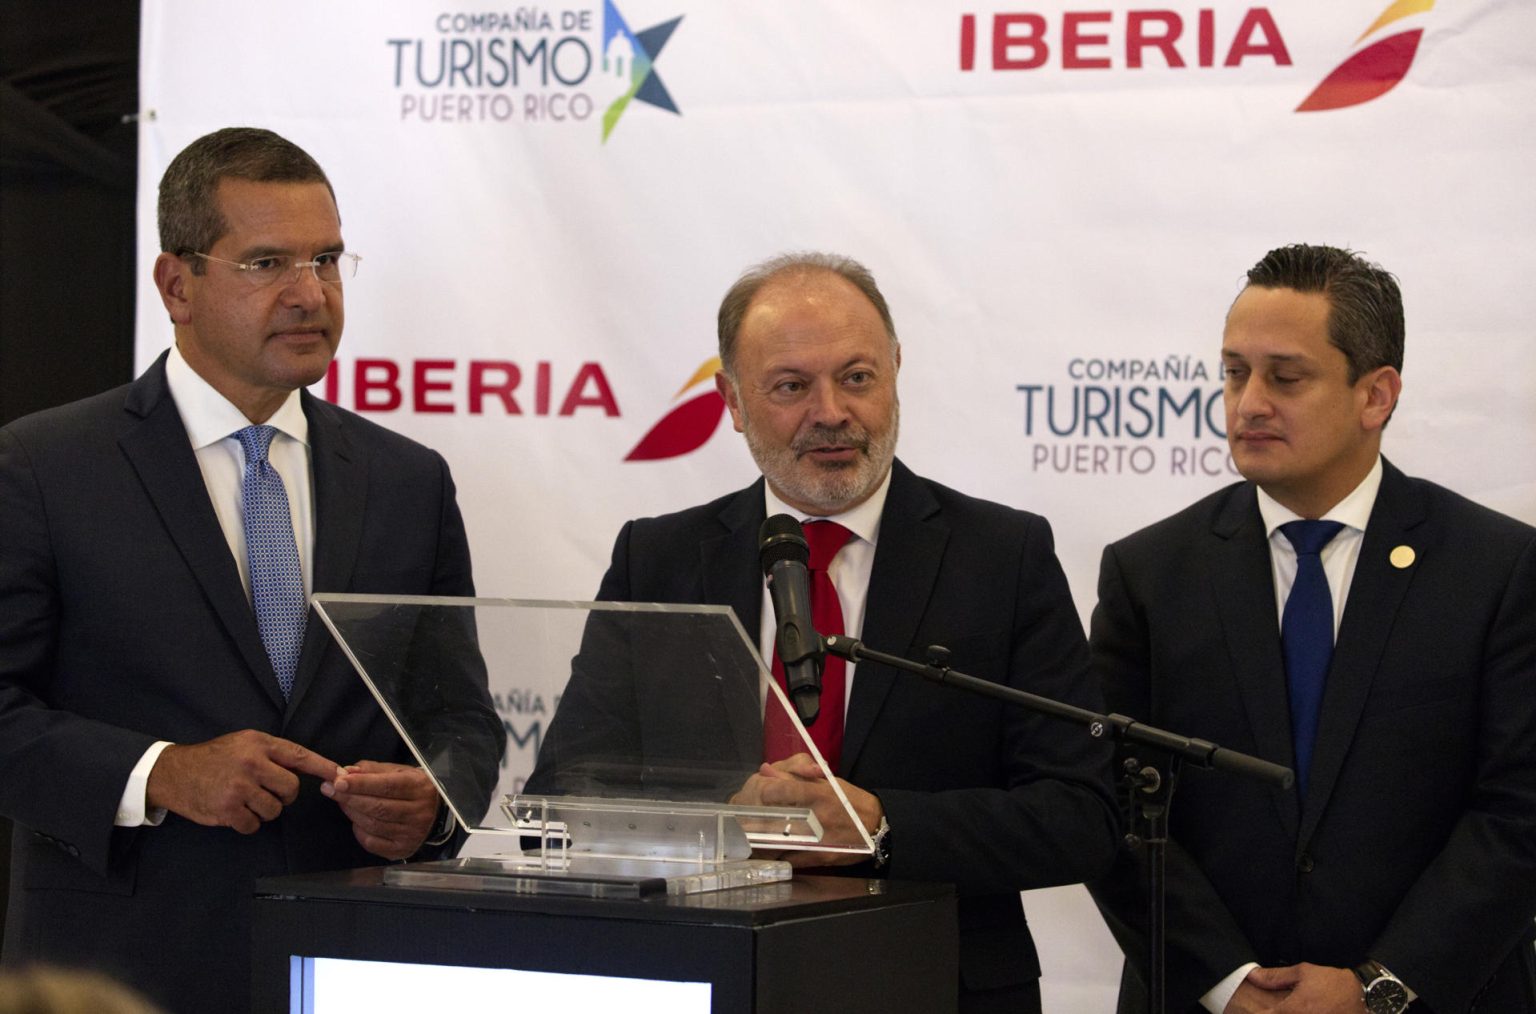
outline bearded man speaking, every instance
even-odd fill
[[[927,645],[944,644],[961,672],[1098,711],[1103,700],[1089,672],[1084,633],[1043,517],[969,497],[916,475],[896,459],[900,347],[886,301],[868,270],[849,258],[822,253],[778,256],[747,271],[726,293],[718,313],[721,368],[715,381],[764,478],[709,504],[624,525],[597,597],[604,600],[729,605],[771,659],[776,625],[759,562],[759,528],[768,516],[788,513],[804,524],[812,569],[830,577],[842,628],[817,631],[862,639],[873,648],[920,658]],[[1110,783],[1108,748],[1074,727],[866,662],[846,666],[829,658],[812,735],[876,846],[875,857],[817,852],[794,857],[796,866],[842,864],[851,874],[954,883],[959,891],[960,1011],[1039,1011],[1039,967],[1018,891],[1081,881],[1107,870],[1117,846],[1117,817]],[[774,757],[771,745],[740,801],[844,812],[809,756]]]

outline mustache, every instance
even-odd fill
[[[333,316],[326,305],[312,309],[290,307],[275,315],[280,330],[323,329],[330,327]]]
[[[816,425],[792,441],[791,450],[798,455],[823,448],[836,447],[852,447],[864,453],[868,452],[870,440],[868,432],[861,427],[831,427]]]

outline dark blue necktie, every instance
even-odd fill
[[[1297,793],[1304,802],[1312,753],[1317,733],[1326,678],[1334,645],[1333,602],[1319,553],[1343,527],[1341,522],[1300,520],[1281,525],[1280,530],[1297,552],[1297,572],[1283,611],[1281,636],[1290,705]]]
[[[244,451],[245,465],[242,477],[243,524],[246,542],[253,607],[261,636],[285,699],[291,695],[307,617],[300,560],[293,529],[289,503],[282,478],[268,460],[269,447],[278,430],[271,426],[253,425],[234,433]]]

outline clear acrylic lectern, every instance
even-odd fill
[[[727,607],[648,604],[320,594],[311,599],[319,614],[437,788],[477,856],[388,868],[386,883],[631,898],[659,891],[680,894],[783,880],[791,874],[783,853],[799,850],[871,853],[871,841],[736,617]],[[804,751],[814,759],[845,819],[826,821],[846,832],[828,832],[813,810],[743,805],[738,801],[766,753],[776,757]],[[791,742],[764,744],[764,708],[786,712]]]

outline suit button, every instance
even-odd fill
[[[1314,862],[1311,856],[1307,854],[1304,854],[1297,860],[1296,867],[1299,873],[1306,874],[1310,874],[1314,868]]]

